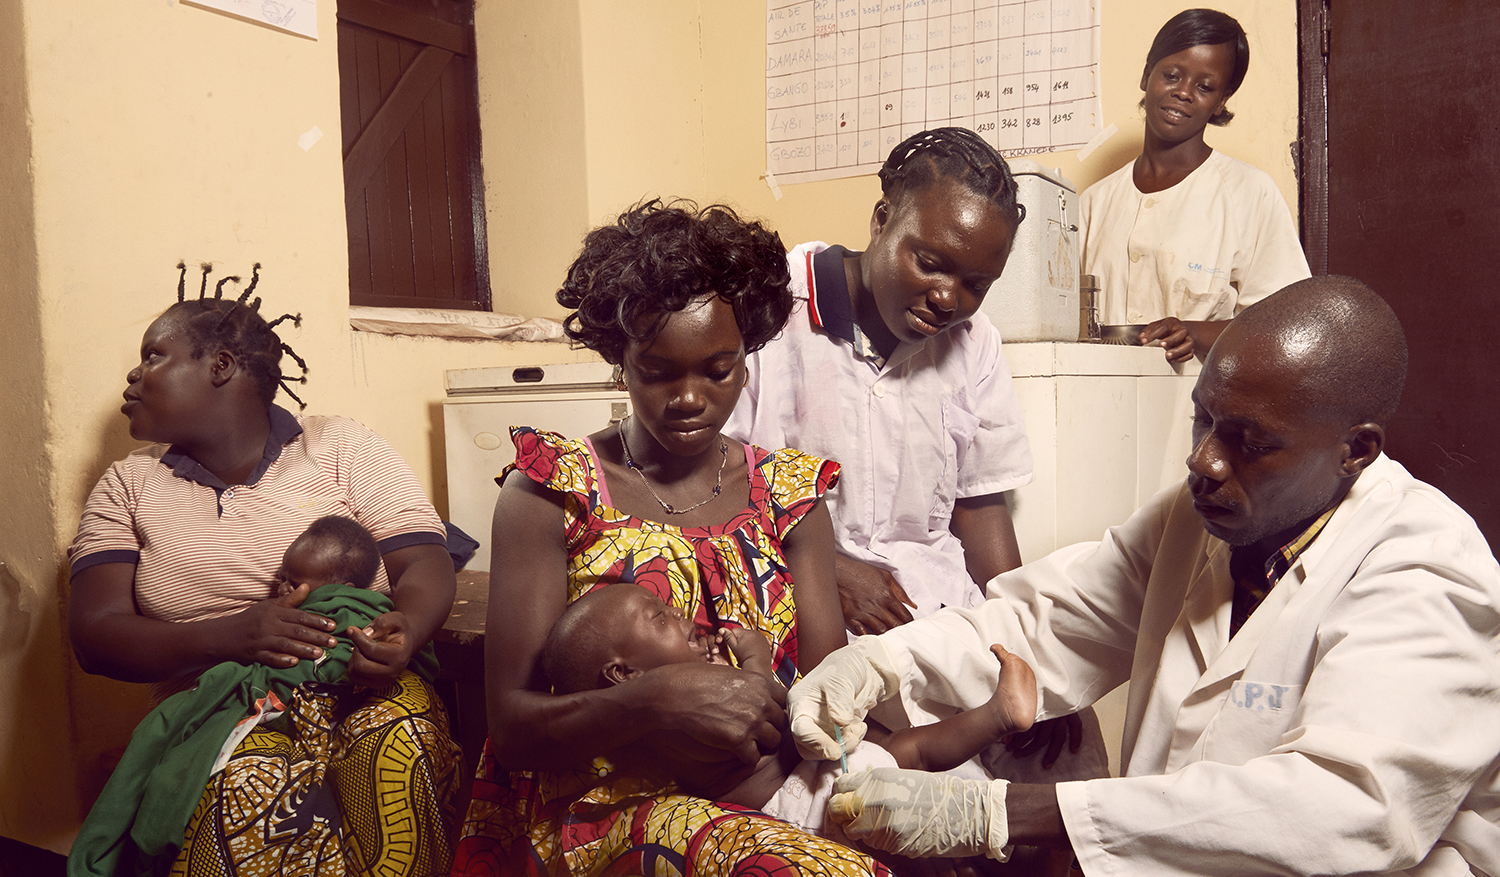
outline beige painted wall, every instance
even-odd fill
[[[880,190],[874,176],[783,186],[783,199],[775,201],[764,182],[764,4],[751,0],[728,2],[677,0],[619,3],[608,0],[578,0],[581,27],[584,159],[587,194],[583,226],[602,221],[643,196],[675,195],[734,203],[747,214],[770,220],[788,244],[819,237],[861,246],[868,235],[868,218]],[[1249,34],[1253,58],[1246,82],[1230,104],[1240,117],[1227,128],[1209,130],[1208,143],[1271,173],[1295,213],[1297,192],[1288,147],[1296,138],[1297,104],[1295,5],[1288,0],[1231,0],[1216,5],[1239,19]],[[1158,27],[1186,4],[1169,0],[1103,0],[1102,71],[1104,123],[1115,123],[1120,131],[1081,164],[1073,151],[1032,157],[1061,170],[1080,190],[1137,156],[1142,140],[1139,81],[1145,54]],[[544,91],[526,98],[540,116],[527,115],[522,124],[575,118],[575,82],[566,77],[554,91],[547,82],[533,82]],[[513,178],[517,187],[533,177],[526,165],[500,171],[487,163],[490,184]],[[559,245],[548,252],[568,254],[537,275],[540,282],[560,275],[573,251]],[[546,292],[522,299],[539,313],[556,313]],[[560,180],[571,190],[575,176]]]
[[[48,491],[52,483],[46,446],[48,433],[41,304],[34,294],[38,281],[35,223],[31,211],[0,209],[0,385],[4,385],[4,416],[0,418],[0,448],[9,462],[0,471],[0,608],[0,756],[0,789],[8,796],[0,815],[0,835],[37,836],[48,831],[47,819],[37,820],[28,799],[54,811],[68,804],[75,775],[66,745],[55,755],[56,741],[68,739],[67,664],[61,651],[53,538],[57,523]],[[29,104],[24,87],[0,87],[0,188],[7,196],[0,204],[31,203]],[[21,8],[15,4],[0,4],[0,84],[25,82],[25,60]]]
[[[170,0],[126,0],[105,4],[62,4],[25,0],[0,5],[0,181],[8,195],[0,209],[0,325],[8,405],[0,435],[14,464],[4,473],[4,528],[0,532],[0,703],[0,834],[63,851],[104,778],[112,750],[122,746],[146,706],[143,688],[82,675],[68,653],[59,608],[66,599],[64,553],[90,488],[108,464],[133,448],[117,406],[144,327],[174,299],[176,261],[213,261],[224,272],[248,274],[253,261],[264,264],[260,289],[267,313],[301,312],[304,323],[281,334],[313,367],[304,394],[310,413],[348,413],[384,433],[415,468],[441,509],[447,506],[440,427],[443,369],[575,357],[564,345],[460,342],[352,334],[347,321],[347,243],[344,229],[334,1],[319,3],[321,40],[296,37]],[[567,264],[586,219],[576,208],[561,232],[543,222],[527,222],[506,257],[548,252],[547,265]],[[583,155],[576,130],[552,132],[557,147],[540,151],[556,162]],[[567,203],[567,189],[539,178],[528,194],[535,204]],[[492,234],[507,241],[511,203],[497,191]],[[297,140],[316,125],[324,137],[306,151]],[[520,111],[492,96],[485,111]],[[496,131],[514,127],[508,115],[489,126]],[[524,154],[537,144],[514,144]]]
[[[169,0],[76,4],[21,0],[0,5],[0,276],[0,340],[8,405],[0,436],[12,465],[1,475],[0,586],[0,834],[63,850],[104,774],[108,750],[121,746],[145,706],[141,689],[80,674],[68,653],[59,608],[66,597],[63,556],[86,494],[105,467],[133,447],[116,406],[142,330],[172,300],[177,259],[213,261],[226,271],[246,273],[259,260],[267,311],[300,310],[305,322],[285,337],[312,364],[308,412],[351,414],[380,431],[410,460],[442,511],[447,497],[440,425],[443,369],[575,359],[565,346],[463,342],[365,335],[348,331],[334,0],[319,2],[320,41],[302,39]],[[560,315],[550,296],[585,230],[645,195],[677,195],[730,202],[778,227],[789,244],[815,237],[862,245],[878,187],[873,177],[788,186],[776,202],[763,184],[763,4],[757,0],[554,0],[478,0],[477,30],[491,266],[498,311]],[[1209,142],[1272,172],[1289,198],[1295,193],[1285,147],[1295,134],[1294,6],[1286,0],[1224,4],[1247,25],[1255,54],[1247,84],[1232,104],[1241,117]],[[1105,114],[1122,132],[1081,167],[1071,155],[1039,156],[1083,186],[1128,161],[1139,149],[1138,70],[1152,32],[1180,5],[1151,0],[1104,0]],[[296,141],[315,125],[325,136],[306,151]]]
[[[769,220],[788,244],[818,238],[860,246],[867,240],[869,214],[880,193],[874,176],[782,186],[783,198],[777,202],[764,182],[764,4],[754,1],[657,0],[623,3],[608,0],[580,0],[583,166],[557,176],[568,201],[556,210],[535,210],[563,240],[541,257],[557,260],[539,268],[515,301],[520,312],[557,314],[548,285],[561,274],[577,246],[567,233],[601,222],[642,197],[674,195],[733,203],[747,214]],[[1271,173],[1295,213],[1297,192],[1288,147],[1296,138],[1297,108],[1295,5],[1288,0],[1228,0],[1217,7],[1237,17],[1249,32],[1253,58],[1246,82],[1230,104],[1239,116],[1228,128],[1210,128],[1208,143]],[[1158,27],[1186,4],[1169,0],[1103,0],[1102,67],[1104,121],[1120,131],[1081,164],[1073,151],[1032,157],[1061,171],[1081,190],[1137,156],[1142,140],[1139,80],[1146,51]],[[571,66],[556,82],[528,77],[524,118],[511,113],[508,119],[543,133],[577,122],[576,83]],[[527,161],[501,168],[487,161],[492,217],[504,192],[535,183],[535,169]],[[551,47],[537,42],[517,47],[538,65],[557,63],[543,54]],[[586,199],[581,206],[574,197],[578,177],[586,178]],[[557,222],[557,214],[581,211],[584,222]],[[577,158],[570,154],[564,162],[541,156],[550,172]],[[507,0],[502,17],[516,14],[517,0]],[[507,249],[491,230],[492,252]],[[507,62],[527,69],[528,59]]]
[[[486,179],[491,279],[497,309],[532,315],[560,312],[551,296],[591,222],[588,201],[589,168],[585,130],[585,97],[580,6],[578,2],[535,2],[531,0],[477,0],[476,22],[483,157]]]

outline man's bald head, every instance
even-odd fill
[[[1342,501],[1362,471],[1381,455],[1386,425],[1399,399],[1406,371],[1406,346],[1401,328],[1390,308],[1363,284],[1345,277],[1319,277],[1295,284],[1246,309],[1228,325],[1213,346],[1194,389],[1194,449],[1187,461],[1193,504],[1209,533],[1235,546],[1249,548],[1261,558],[1285,544],[1313,520]]]
[[[1269,361],[1261,364],[1287,367],[1287,374],[1300,376],[1286,392],[1298,394],[1311,415],[1327,415],[1347,425],[1369,422],[1385,427],[1396,410],[1407,372],[1407,349],[1404,332],[1391,307],[1372,290],[1356,279],[1340,276],[1320,276],[1297,282],[1246,309],[1227,326],[1208,359],[1211,368],[1218,353],[1241,356],[1250,348]]]

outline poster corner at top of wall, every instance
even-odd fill
[[[1103,117],[1098,84],[1099,0],[1051,0],[1045,3],[1008,0],[767,0],[765,121],[768,168],[783,184],[873,173],[894,145],[921,130],[948,125],[971,128],[1007,157],[1083,148],[1098,135]]]
[[[181,4],[222,13],[231,17],[314,40],[318,40],[317,19],[317,0],[178,0]]]

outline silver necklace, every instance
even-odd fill
[[[727,445],[721,435],[721,463],[716,484],[710,497],[691,506],[679,509],[668,503],[659,496],[651,485],[641,466],[634,461],[625,438],[624,425],[625,421],[621,421],[617,426],[627,467],[637,473],[649,492],[668,515],[682,515],[708,504],[720,495],[722,488],[722,477],[727,461]]]

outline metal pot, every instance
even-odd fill
[[[1115,324],[1100,326],[1100,340],[1104,343],[1123,345],[1140,346],[1139,334],[1146,328],[1146,324]]]

